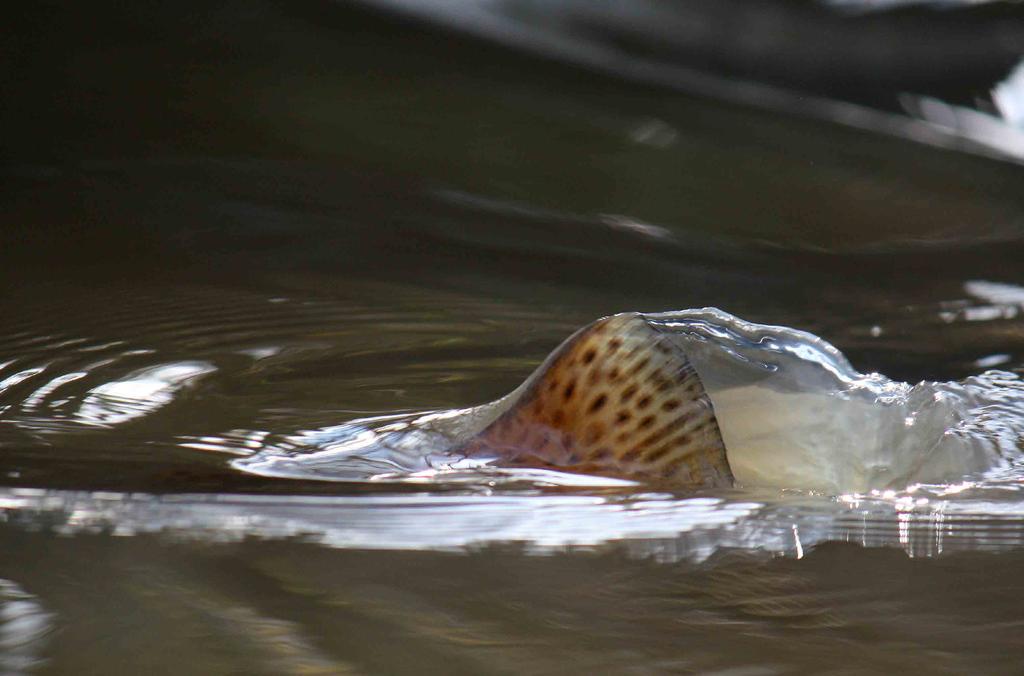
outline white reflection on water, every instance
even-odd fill
[[[277,539],[299,537],[331,548],[382,550],[465,550],[496,543],[520,543],[527,552],[538,554],[580,547],[621,546],[633,555],[667,561],[702,561],[719,550],[743,548],[795,557],[826,541],[846,541],[874,547],[899,547],[911,556],[934,556],[948,550],[1003,550],[1024,548],[1024,505],[1016,495],[974,495],[969,487],[964,494],[945,500],[925,486],[912,493],[847,495],[837,499],[809,496],[678,497],[665,494],[604,495],[562,494],[455,495],[433,494],[352,496],[291,496],[93,493],[13,488],[0,492],[0,522],[26,529],[51,528],[63,534],[106,532],[126,536],[151,532],[204,541],[238,541],[250,537]]]
[[[941,305],[945,308],[937,314],[943,322],[950,324],[960,321],[983,322],[1018,319],[1024,309],[1024,287],[1012,284],[979,280],[969,280],[964,282],[964,290],[969,296],[983,302],[979,304],[973,300],[948,301]]]
[[[79,408],[76,418],[84,424],[99,426],[112,426],[141,417],[171,402],[178,391],[203,376],[216,370],[210,363],[194,361],[168,363],[135,371],[122,379],[102,384],[90,390]]]
[[[51,614],[42,608],[35,598],[10,581],[0,578],[0,675],[13,676],[31,671],[44,661],[40,656],[48,634],[52,631]]]
[[[992,282],[981,280],[970,280],[964,283],[965,291],[970,295],[998,306],[1011,307],[1017,309],[1024,308],[1024,287],[1012,284]]]
[[[659,493],[627,497],[587,495],[442,495],[438,494],[345,496],[166,495],[70,492],[29,489],[11,489],[0,492],[0,520],[34,527],[43,522],[54,524],[59,533],[110,531],[120,535],[168,531],[178,535],[216,540],[234,540],[252,536],[271,538],[303,537],[335,548],[412,550],[457,549],[501,542],[523,542],[532,552],[574,546],[592,546],[631,539],[638,542],[694,536],[685,556],[703,559],[721,544],[739,545],[749,534],[747,529],[733,531],[736,526],[762,509],[762,503],[705,497],[679,498]],[[769,549],[784,548],[793,541],[783,535],[774,544],[757,528],[758,536]]]
[[[18,384],[43,372],[47,365],[40,366],[22,370],[7,377],[0,381],[0,393]]]
[[[1003,117],[1009,124],[1024,128],[1024,61],[1021,61],[1008,77],[997,85],[992,94],[993,100]]]
[[[1019,160],[1024,157],[1024,132],[1006,119],[966,107],[953,105],[932,97],[905,95],[900,100],[908,113],[932,125],[935,129],[950,133],[977,145],[974,150],[983,153],[1001,155]]]
[[[178,437],[180,446],[197,450],[238,455],[246,455],[264,448],[264,439],[270,434],[266,431],[258,430],[235,429],[219,435],[190,436],[184,435]]]

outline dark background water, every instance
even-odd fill
[[[781,91],[801,108],[780,116],[763,90],[752,89],[752,106],[684,92],[691,80],[680,76],[673,88],[655,87],[447,32],[395,16],[337,3],[259,3],[22,6],[12,19],[4,79],[4,246],[10,285],[30,286],[23,269],[49,265],[69,277],[128,279],[166,275],[252,284],[278,273],[325,274],[335,280],[371,279],[458,290],[486,297],[575,304],[590,296],[589,312],[715,304],[752,319],[823,329],[866,370],[877,368],[906,379],[965,376],[974,357],[1014,351],[998,337],[960,339],[960,327],[930,326],[903,343],[915,345],[895,359],[872,346],[891,344],[923,322],[904,322],[924,304],[926,326],[937,303],[963,300],[963,279],[1015,282],[1018,274],[1024,211],[1018,164],[938,147],[964,140],[946,128],[906,129],[910,117],[865,121],[868,130],[834,122],[843,111],[815,108],[813,93],[888,111],[900,94],[943,96],[951,103],[986,99],[1024,45],[1015,11],[1002,4],[957,12],[926,9],[852,17],[804,3],[769,3],[757,11],[683,4],[668,15],[724,35],[733,17],[733,42],[759,44],[779,63],[746,58],[731,45],[680,40],[703,58],[689,57],[652,36],[647,65],[693,71],[715,56],[725,65],[705,69],[742,91],[741,76],[804,89]],[[838,48],[818,50],[827,63],[796,80],[785,78],[823,39],[821,25]],[[636,15],[634,33],[653,9],[638,2],[633,10],[593,10],[588,26]],[[529,30],[576,7],[554,3],[521,20]],[[851,324],[866,318],[872,325],[895,324],[882,341],[865,340]],[[580,42],[618,44],[594,28]],[[800,36],[790,49],[777,48],[781,35]],[[850,72],[871,73],[871,87],[851,79]],[[925,52],[928,68],[905,56]]]
[[[439,13],[431,3],[207,2],[22,4],[4,19],[0,155],[0,507],[0,604],[23,624],[0,623],[0,671],[22,658],[52,672],[273,673],[561,673],[572,668],[610,673],[886,673],[912,664],[931,673],[1019,672],[1018,510],[927,522],[908,536],[894,517],[821,530],[798,508],[712,527],[682,506],[677,529],[709,534],[672,540],[672,518],[632,558],[619,540],[645,542],[643,527],[588,535],[604,515],[573,506],[559,524],[517,523],[552,506],[525,501],[514,515],[473,498],[417,519],[417,509],[376,502],[385,489],[257,479],[228,468],[228,461],[288,435],[365,415],[476,404],[510,391],[566,334],[601,314],[714,305],[751,320],[808,328],[838,345],[858,368],[905,380],[962,378],[990,367],[1024,367],[1024,197],[1017,129],[999,118],[990,93],[1024,54],[1021,12],[1015,4],[854,14],[811,3],[502,3]],[[232,494],[321,495],[363,503],[257,503],[236,513],[175,496],[199,491],[230,502]],[[512,547],[466,554],[464,545],[494,538],[542,543],[556,525],[556,558]],[[968,553],[911,561],[906,554],[938,555],[955,540]],[[796,527],[814,542],[851,540],[804,553]],[[216,543],[251,536],[272,540],[262,544]],[[290,542],[311,532],[319,545]]]

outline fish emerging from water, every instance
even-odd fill
[[[681,348],[636,312],[602,318],[578,331],[557,348],[520,388],[495,404],[504,411],[454,451],[469,457],[493,457],[497,465],[547,468],[681,487],[710,487],[731,486],[734,480],[714,410],[699,376]]]
[[[231,463],[237,469],[264,476],[337,481],[410,481],[426,473],[495,468],[538,469],[632,481],[673,489],[728,487],[735,483],[712,401],[683,347],[646,315],[633,312],[604,317],[582,328],[558,346],[520,387],[498,400],[470,408],[409,415],[384,415],[298,435],[287,446],[271,448]]]
[[[575,485],[588,476],[636,482],[669,490],[745,486],[793,488],[837,493],[906,487],[912,483],[938,484],[1003,471],[1020,457],[1024,428],[1024,382],[1012,373],[991,372],[956,382],[901,383],[877,374],[856,372],[839,350],[817,336],[792,328],[749,323],[712,307],[661,313],[623,313],[599,319],[571,335],[513,392],[495,401],[468,408],[370,417],[293,435],[231,463],[234,468],[262,476],[311,480],[395,482],[463,481],[498,476],[520,479],[537,476]]]

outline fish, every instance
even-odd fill
[[[563,342],[517,390],[493,405],[502,412],[452,451],[470,458],[493,458],[494,465],[548,469],[631,480],[674,488],[732,487],[734,479],[713,405],[698,374],[684,350],[638,312],[610,315],[587,325]]]

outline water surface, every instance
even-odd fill
[[[511,477],[476,471],[395,481],[317,481],[243,472],[238,462],[365,418],[447,411],[489,402],[512,390],[574,329],[611,312],[717,307],[751,321],[805,329],[835,345],[859,374],[879,372],[900,382],[956,381],[981,374],[1000,387],[1024,367],[1024,205],[1019,164],[983,153],[608,77],[339,7],[225,4],[206,13],[120,14],[103,50],[71,30],[67,54],[28,60],[47,96],[75,104],[21,117],[4,165],[0,256],[0,672],[77,673],[779,673],[1020,673],[1024,526],[1019,463],[1009,454],[992,472],[830,491],[796,482],[681,494],[525,472]],[[1012,401],[988,411],[993,424],[1020,419]],[[161,49],[187,35],[193,50]]]

